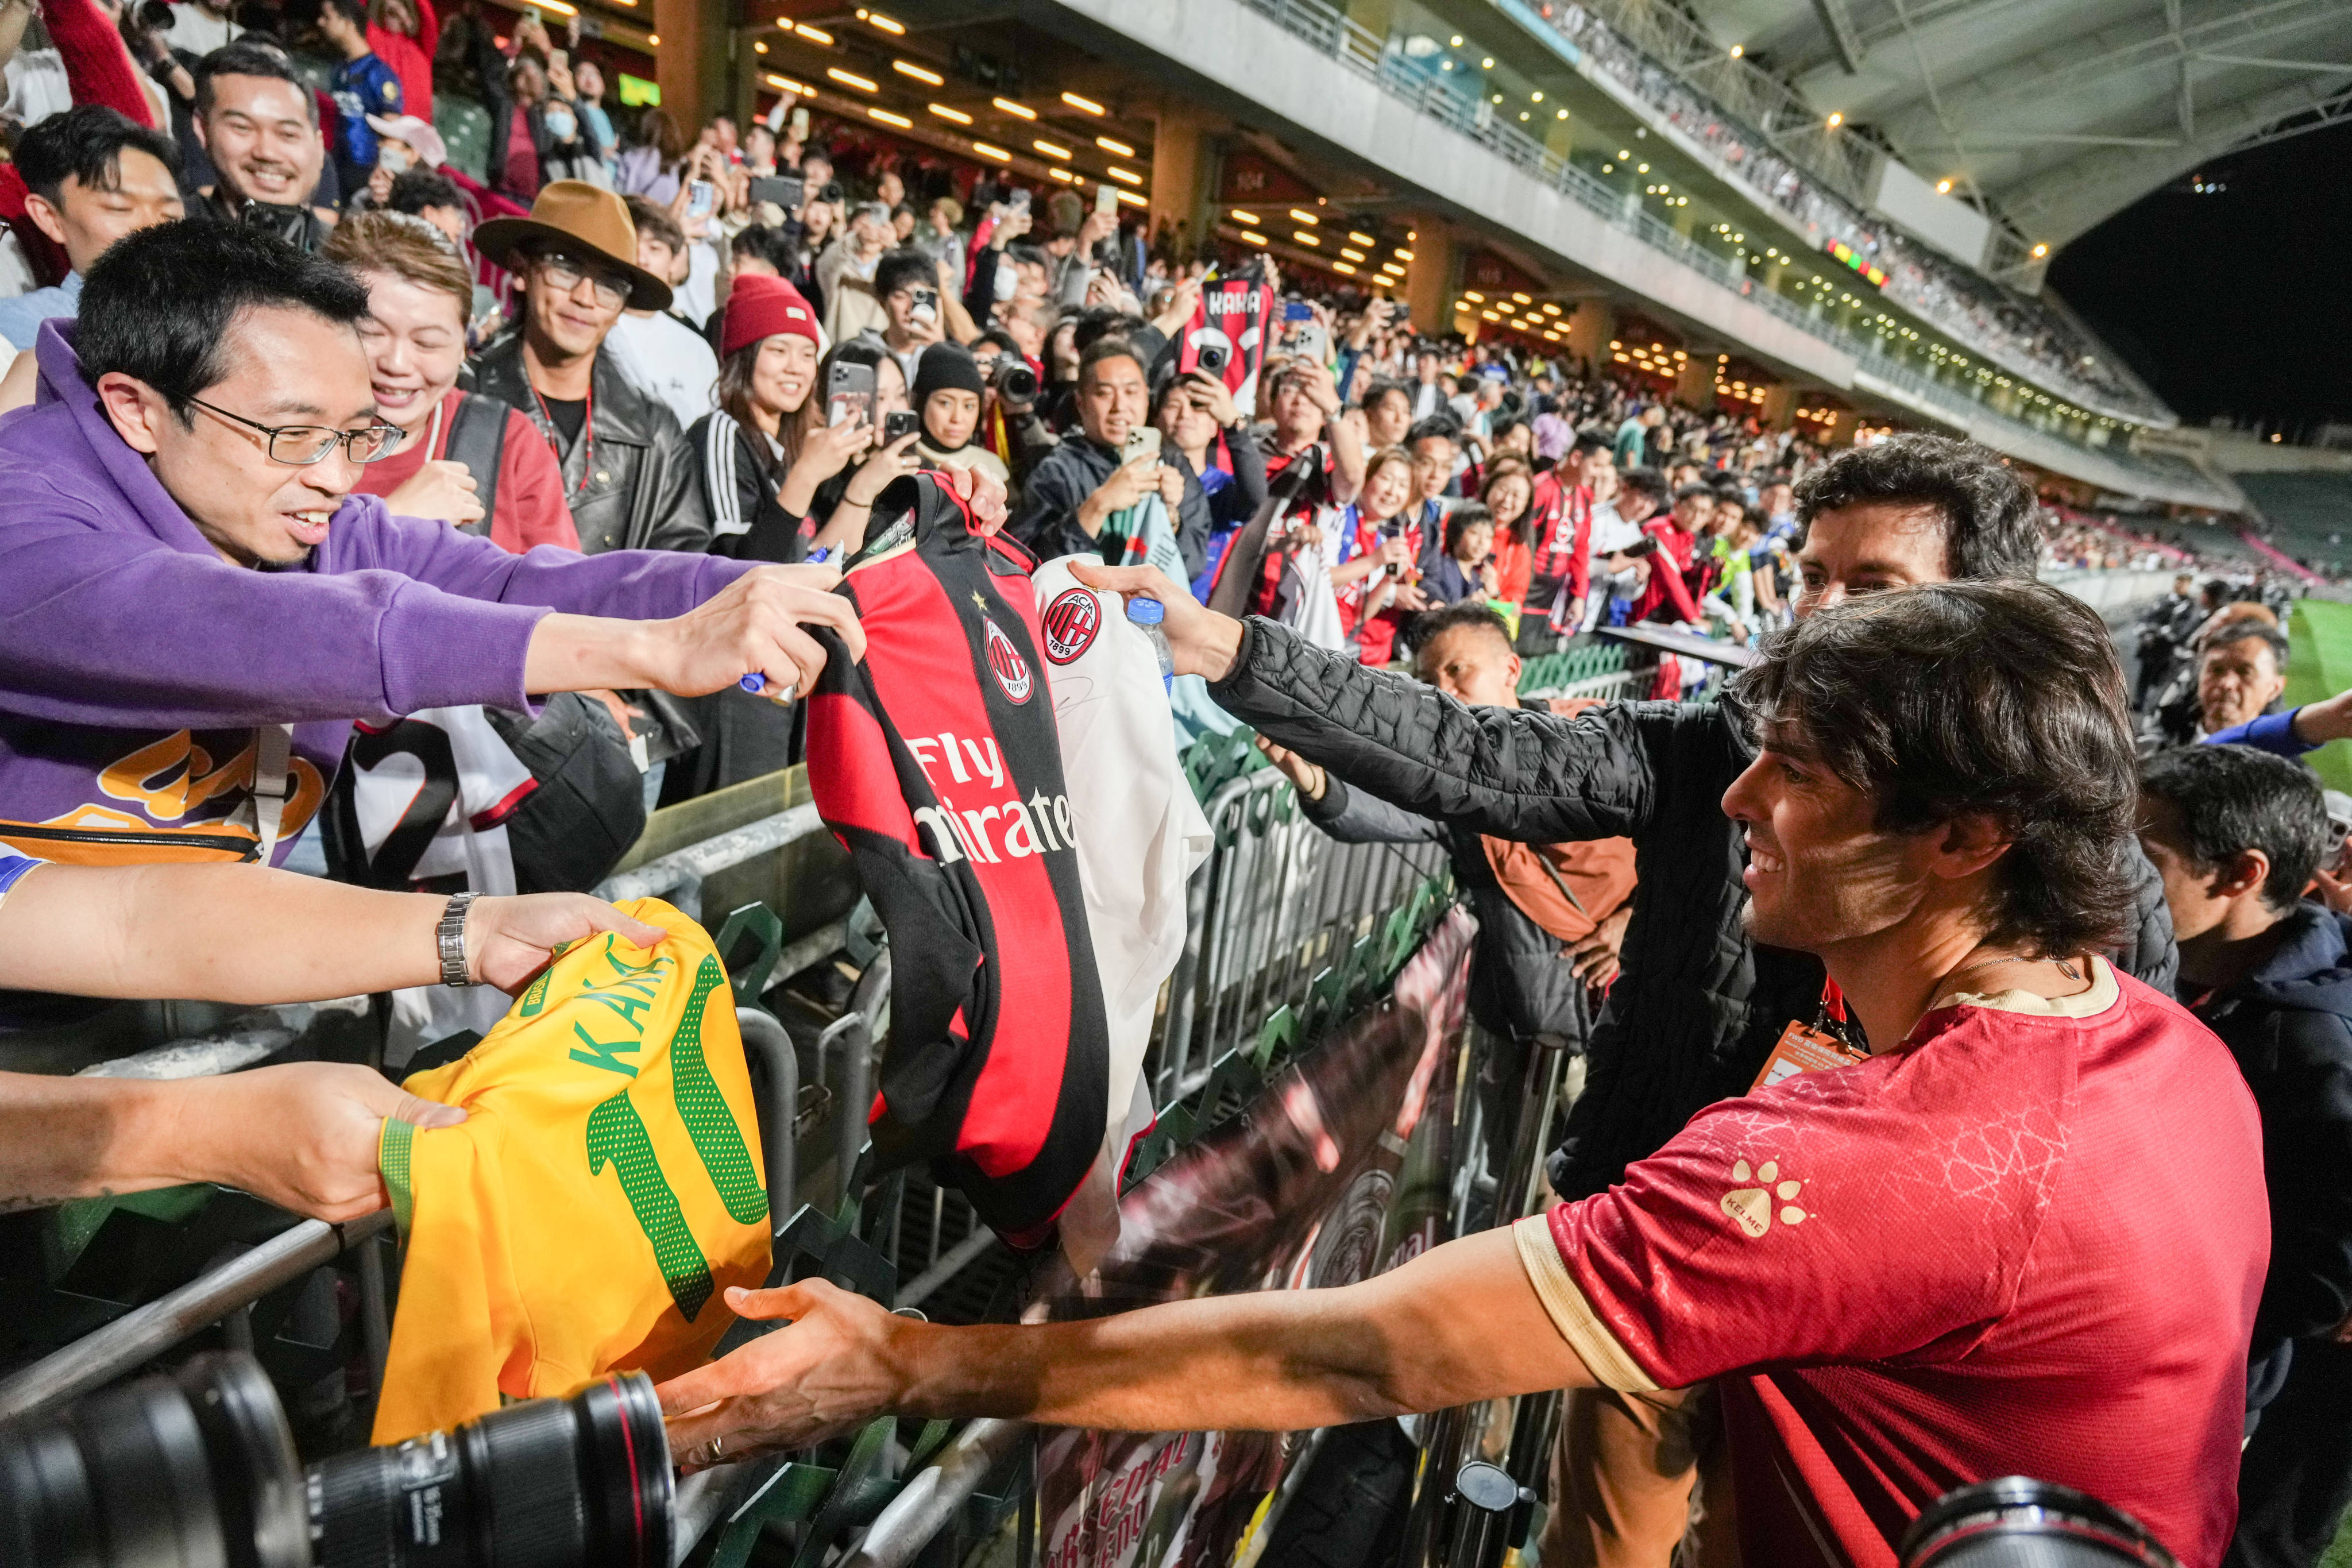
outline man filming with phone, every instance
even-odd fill
[[[1211,521],[1206,492],[1181,453],[1162,450],[1159,430],[1149,424],[1149,388],[1138,352],[1123,338],[1107,337],[1091,345],[1081,359],[1076,403],[1081,429],[1066,437],[1036,465],[1009,530],[1043,560],[1086,551],[1113,555],[1103,536],[1112,521],[1156,494],[1164,504],[1188,582],[1204,568]]]

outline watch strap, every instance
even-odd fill
[[[436,927],[436,942],[443,985],[452,987],[467,987],[473,984],[466,959],[465,928],[467,910],[477,895],[470,892],[462,892],[451,896]]]

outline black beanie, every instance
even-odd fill
[[[932,393],[943,390],[961,390],[982,396],[986,385],[971,351],[958,343],[942,342],[928,346],[921,354],[911,390],[910,403],[916,410],[920,411]]]

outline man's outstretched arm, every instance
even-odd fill
[[[893,1316],[873,1302],[817,1281],[771,1291],[730,1291],[728,1304],[745,1317],[791,1320],[791,1325],[660,1388],[675,1451],[690,1466],[808,1445],[887,1413],[948,1417],[992,1416],[1110,1430],[1299,1430],[1595,1381],[1548,1314],[1522,1263],[1512,1229],[1501,1227],[1444,1245],[1376,1279],[1339,1289],[1271,1291],[1180,1301],[1076,1323],[948,1328]]]

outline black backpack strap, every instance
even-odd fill
[[[444,459],[464,463],[477,485],[477,495],[485,511],[481,520],[464,526],[463,531],[488,537],[495,512],[499,466],[510,407],[505,401],[472,393],[461,394],[451,422]]]

